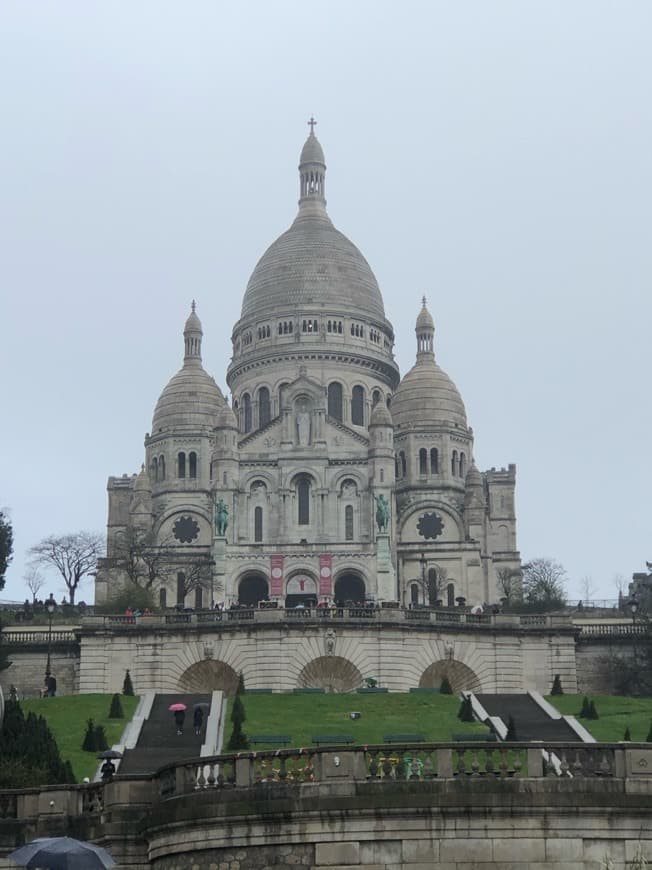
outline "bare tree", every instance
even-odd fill
[[[70,603],[74,604],[76,591],[84,578],[94,572],[97,562],[103,551],[103,541],[102,536],[96,533],[84,531],[60,536],[49,536],[31,548],[29,552],[33,560],[34,565],[46,568],[55,568],[61,576],[68,591]]]
[[[580,582],[580,591],[584,604],[591,602],[595,594],[595,587],[591,576],[585,575]]]
[[[174,552],[171,538],[167,538],[162,541],[158,540],[154,532],[135,528],[130,526],[116,538],[115,553],[112,559],[113,565],[122,571],[133,584],[150,591],[157,581],[164,584],[174,574]]]
[[[522,574],[520,570],[515,568],[503,567],[498,570],[497,575],[499,592],[502,592],[502,596],[510,602],[519,597],[521,593],[521,580]]]
[[[618,594],[618,603],[620,604],[623,598],[626,598],[629,591],[627,581],[624,574],[614,574],[613,582],[614,588]]]
[[[178,573],[183,577],[183,593],[184,597],[194,591],[200,589],[208,591],[211,589],[213,566],[213,561],[209,555],[198,555],[194,559],[184,562],[182,566],[180,564]],[[212,592],[216,592],[215,587]]]
[[[434,605],[436,601],[441,600],[448,576],[447,569],[437,566],[431,567],[426,570],[424,562],[421,576],[415,579],[422,591],[424,599],[429,605]]]
[[[563,566],[556,560],[545,557],[538,557],[523,566],[523,590],[526,602],[532,605],[536,605],[543,609],[563,606],[566,597],[565,586],[566,572]]]
[[[37,566],[32,564],[27,566],[24,576],[25,585],[31,593],[32,597],[32,601],[36,601],[37,596],[39,592],[44,585],[45,579],[39,570]]]

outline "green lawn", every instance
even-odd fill
[[[352,735],[359,744],[382,743],[385,734],[421,733],[429,741],[451,742],[453,733],[487,732],[487,728],[479,723],[463,723],[456,717],[461,701],[455,696],[418,693],[293,695],[287,694],[273,694],[249,695],[245,693],[243,700],[246,716],[244,730],[249,735],[289,735],[293,747],[311,746],[313,735]],[[231,731],[230,705],[224,742],[226,748]],[[359,720],[350,720],[350,711],[358,711],[362,714]],[[259,744],[254,749],[274,748]]]
[[[83,694],[50,698],[22,700],[20,705],[25,713],[32,712],[44,716],[57,741],[62,758],[70,761],[78,781],[94,775],[98,761],[95,753],[83,752],[81,748],[86,728],[87,719],[92,718],[96,724],[103,724],[109,746],[119,741],[124,729],[134,712],[138,702],[138,697],[120,696],[125,718],[121,719],[108,719],[112,695],[94,694]]]
[[[578,720],[598,741],[615,742],[623,740],[625,729],[629,726],[632,742],[642,742],[646,740],[652,720],[652,698],[635,698],[616,696],[589,696],[594,701],[599,718],[595,720],[580,719],[579,715],[582,705],[583,695],[556,695],[546,699],[563,714],[576,716]]]

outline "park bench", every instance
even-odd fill
[[[309,687],[303,688],[293,688],[293,694],[325,694],[325,688]]]
[[[473,733],[457,733],[452,735],[454,742],[495,742],[497,739],[496,734],[492,732],[480,733],[475,732]]]
[[[346,744],[351,744],[355,743],[355,738],[350,735],[345,735],[338,734],[334,735],[318,735],[312,737],[312,743],[318,746],[321,745]]]
[[[383,736],[383,743],[408,743],[425,742],[425,738],[423,734],[413,733],[405,733],[401,734],[388,734]]]
[[[245,694],[251,695],[258,694],[273,694],[273,688],[255,688],[253,689],[245,689]]]
[[[267,744],[273,745],[286,746],[291,743],[291,737],[287,735],[259,734],[249,736],[249,742],[254,745]]]

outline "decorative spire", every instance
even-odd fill
[[[314,132],[317,122],[312,115],[307,123],[310,128],[310,132],[301,152],[299,167],[300,177],[300,196],[299,205],[301,210],[316,206],[318,210],[323,211],[326,204],[325,195],[325,174],[326,168],[323,150]]]
[[[201,364],[201,345],[203,333],[200,319],[196,313],[196,302],[192,299],[191,308],[191,312],[186,321],[184,329],[184,346],[185,350],[184,361],[184,365]]]
[[[427,307],[426,295],[422,296],[422,308],[417,318],[415,331],[417,338],[417,361],[420,359],[434,359],[434,321]]]

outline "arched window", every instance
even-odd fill
[[[431,568],[428,570],[427,581],[428,603],[433,607],[439,598],[439,586],[436,568]]]
[[[382,467],[379,471],[380,479],[380,483],[384,482],[384,470]]]
[[[353,387],[351,402],[351,424],[360,426],[364,425],[364,414],[365,392],[362,386],[357,385]]]
[[[298,516],[298,525],[309,525],[310,521],[310,492],[311,488],[309,478],[305,477],[301,477],[297,484]]]
[[[254,542],[262,542],[263,538],[263,508],[260,506],[256,506],[254,510]]]
[[[451,472],[453,476],[457,476],[458,468],[458,455],[455,449],[452,454],[451,461]]]
[[[455,589],[453,583],[449,583],[446,588],[447,600],[447,607],[455,607]]]
[[[267,425],[271,419],[271,415],[270,394],[267,387],[261,387],[258,392],[259,410],[259,427],[261,428]]]
[[[419,603],[419,587],[417,583],[412,583],[410,586],[410,604],[415,605]]]
[[[399,459],[397,455],[395,457],[395,475],[396,479],[399,479],[400,475]]]
[[[188,463],[189,467],[188,472],[188,476],[191,478],[197,478],[197,455],[194,451],[189,453],[188,458]]]
[[[177,605],[183,606],[185,602],[185,574],[182,572],[177,572]]]
[[[179,452],[177,459],[177,474],[178,478],[185,478],[186,474],[186,457],[185,452]]]
[[[165,609],[167,606],[167,591],[163,586],[159,591],[159,604],[161,609]]]
[[[461,451],[459,459],[459,473],[460,477],[465,478],[465,454]]]
[[[159,480],[164,481],[166,478],[165,458],[162,454],[159,458]]]
[[[195,610],[201,610],[203,607],[203,589],[200,585],[195,588],[195,602],[194,604]]]
[[[404,478],[407,474],[407,468],[406,457],[404,451],[400,451],[401,475]]]
[[[328,385],[328,415],[333,418],[341,422],[343,418],[343,409],[342,386],[339,382],[333,382]]]
[[[376,403],[377,405],[379,401],[381,401],[382,396],[379,390],[377,390],[377,389],[373,391],[372,396],[372,406],[375,407]]]
[[[347,505],[345,508],[345,541],[352,541],[354,538],[354,514],[352,505]]]
[[[432,448],[430,451],[430,470],[431,474],[437,474],[439,470],[438,465],[438,452],[437,448]]]
[[[158,461],[157,457],[154,457],[152,461],[152,477],[154,482],[158,481]]]
[[[247,433],[251,431],[252,427],[252,414],[251,399],[249,394],[245,393],[242,399],[243,403],[243,424],[244,432]]]
[[[428,456],[427,449],[421,448],[419,451],[419,475],[426,475],[428,472]]]

